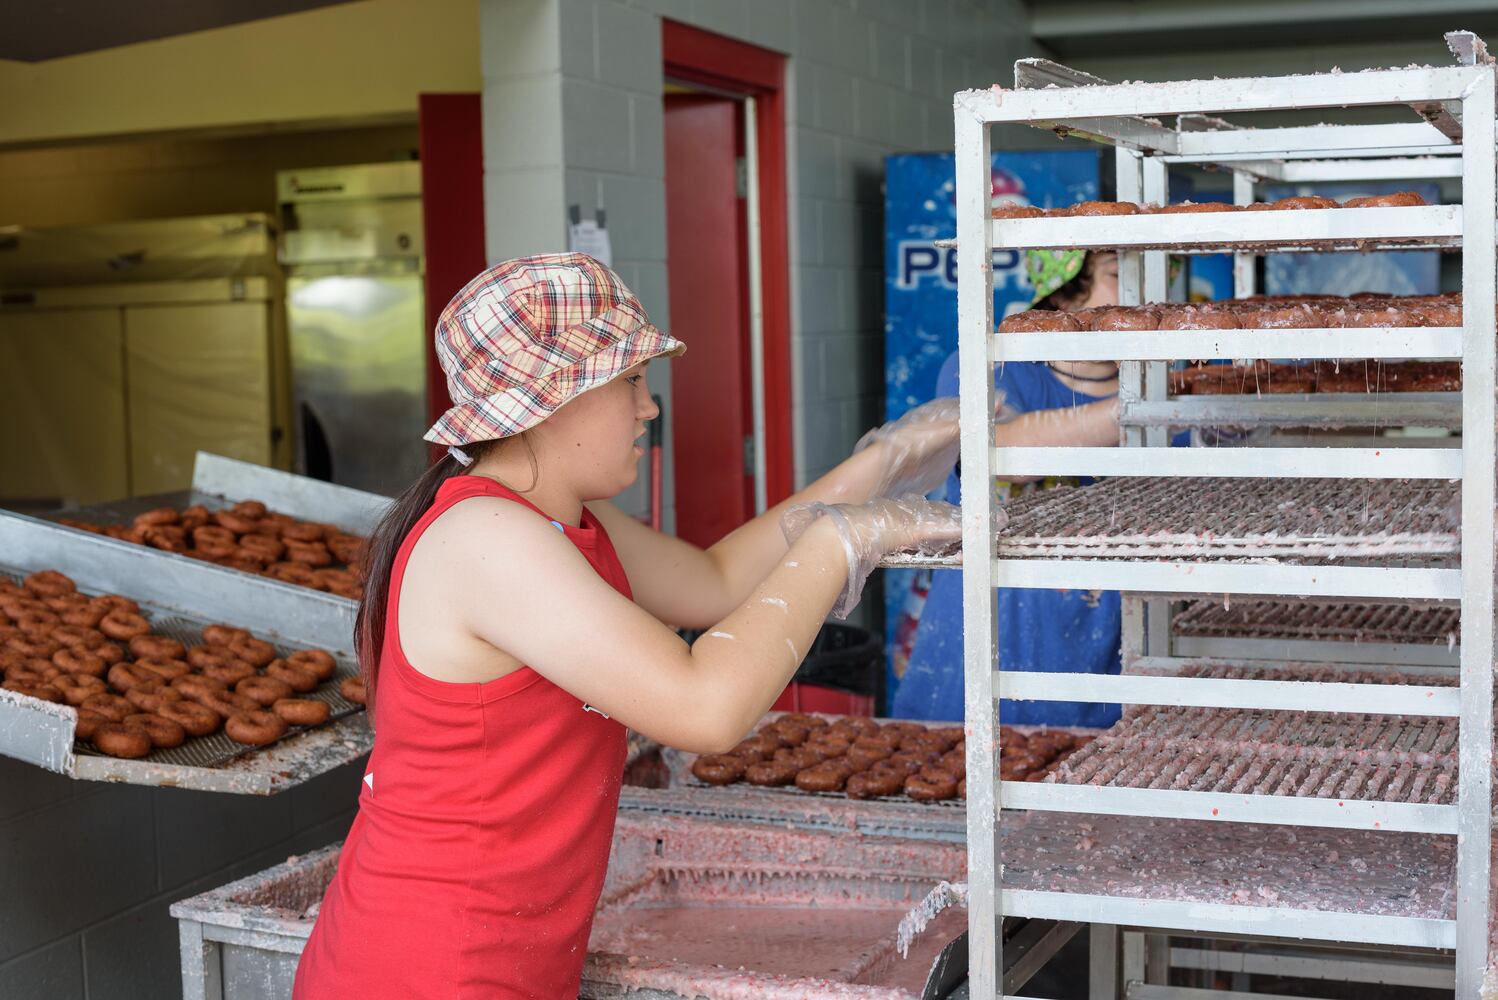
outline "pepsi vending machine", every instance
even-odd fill
[[[932,397],[940,367],[957,346],[956,251],[935,246],[936,241],[956,237],[954,161],[953,154],[904,154],[886,157],[885,196],[885,337],[886,419],[893,419]],[[1056,208],[1099,197],[1100,157],[1096,150],[993,154],[991,200]],[[930,570],[884,570],[887,670],[886,698],[892,696],[904,671],[930,579]],[[996,318],[1027,308],[1032,294],[1020,252],[994,250],[992,259]]]

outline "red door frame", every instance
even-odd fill
[[[786,161],[785,56],[677,22],[662,19],[662,47],[665,76],[755,98],[760,208],[764,391],[766,495],[771,506],[792,493],[794,486],[794,457],[791,414],[788,215]]]

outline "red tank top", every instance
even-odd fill
[[[460,475],[443,483],[433,505],[404,540],[393,565],[375,711],[376,738],[360,791],[359,808],[297,971],[294,1000],[337,998],[469,1000],[524,997],[576,997],[594,912],[606,872],[625,753],[625,729],[527,667],[487,683],[444,683],[415,670],[401,650],[397,609],[403,574],[416,541],[440,513],[476,495],[505,498],[544,515],[528,501],[487,478]],[[586,511],[581,529],[553,522],[617,591],[631,597],[628,579],[603,527]]]

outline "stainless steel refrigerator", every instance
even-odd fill
[[[285,171],[277,175],[282,228],[280,258],[286,270],[286,302],[298,470],[307,475],[364,490],[394,495],[416,477],[426,465],[426,362],[420,172],[416,161]]]

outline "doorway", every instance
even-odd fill
[[[673,364],[670,420],[674,439],[677,535],[696,544],[708,546],[791,492],[792,479],[784,141],[784,58],[774,53],[666,20],[662,25],[666,91],[663,95],[669,301],[672,331],[692,348]]]

